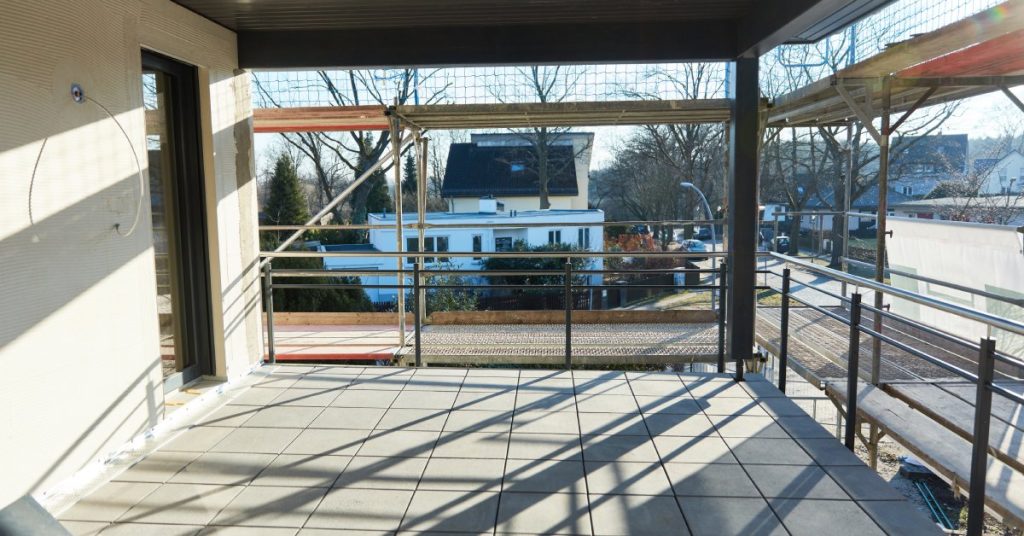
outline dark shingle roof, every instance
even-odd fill
[[[443,197],[477,197],[491,195],[539,195],[539,186],[537,174],[535,170],[537,158],[535,148],[526,146],[481,146],[474,143],[455,143],[450,146],[447,164],[441,193]],[[564,145],[549,146],[549,168],[551,175],[548,186],[549,195],[563,195],[574,196],[578,194],[576,171],[572,146]]]

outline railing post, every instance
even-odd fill
[[[778,385],[779,389],[782,393],[786,393],[786,387],[788,363],[788,345],[790,289],[790,268],[784,268],[782,274],[782,298],[780,328],[779,358],[778,373]]]
[[[567,258],[565,264],[564,287],[565,319],[565,369],[571,369],[572,363],[572,270],[571,258]]]
[[[264,291],[264,304],[267,321],[267,337],[268,361],[272,364],[276,363],[276,354],[274,342],[273,292],[272,277],[272,262],[268,261],[264,266],[264,279],[263,283]]]
[[[421,312],[421,283],[420,276],[421,262],[418,258],[413,267],[414,271],[413,278],[413,291],[414,331],[415,355],[415,363],[416,367],[422,367],[421,336],[421,325],[422,321]]]
[[[969,488],[967,530],[967,536],[982,536],[983,526],[985,496],[992,397],[991,387],[994,375],[994,364],[995,340],[985,337],[980,342],[978,377],[976,396],[972,458]]]
[[[718,290],[719,294],[718,307],[718,359],[717,372],[722,373],[726,372],[725,359],[725,346],[726,296],[727,286],[726,282],[727,270],[727,264],[724,260],[719,267]]]
[[[859,327],[861,316],[861,303],[862,297],[860,293],[853,293],[851,297],[849,317],[849,337],[848,362],[846,427],[844,444],[849,450],[854,451],[857,421],[857,404],[859,373],[860,332]]]

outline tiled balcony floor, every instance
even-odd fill
[[[756,375],[743,384],[722,375],[485,369],[283,366],[58,516],[71,531],[80,534],[411,534],[416,533],[617,534],[857,534],[936,534],[936,527],[794,404]]]

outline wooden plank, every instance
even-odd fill
[[[884,390],[963,438],[973,442],[974,405],[932,384],[901,384],[885,384]],[[1022,456],[1022,443],[1024,443],[1024,431],[998,418],[992,418],[990,426],[990,453],[1018,471],[1024,472],[1024,456]]]
[[[998,76],[1018,74],[1024,71],[1024,30],[1018,30],[908,68],[898,72],[896,76],[902,78],[917,78],[975,76]]]
[[[370,130],[387,130],[389,126],[386,106],[337,106],[335,107],[296,107],[274,108],[258,108],[253,111],[253,130],[258,133],[347,131]]]
[[[858,416],[862,419],[877,424],[884,432],[910,451],[961,493],[967,495],[970,475],[972,444],[903,402],[870,385],[860,385],[858,392]],[[990,456],[986,477],[986,506],[992,513],[1017,526],[1024,524],[1024,475],[998,459]],[[829,396],[845,404],[846,398],[846,385],[828,384],[825,389]]]

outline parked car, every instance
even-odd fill
[[[651,229],[649,225],[641,224],[631,226],[627,232],[627,234],[639,235],[644,236],[650,236],[652,233]]]
[[[697,240],[712,240],[712,232],[710,226],[703,226],[698,229],[696,236]]]
[[[777,252],[784,253],[788,253],[790,245],[790,238],[784,235],[775,238],[773,242],[774,242],[772,249]]]
[[[692,239],[681,241],[679,251],[682,251],[692,253],[707,253],[707,246],[700,240]],[[693,257],[688,259],[690,262],[697,262],[707,260],[708,257]]]

